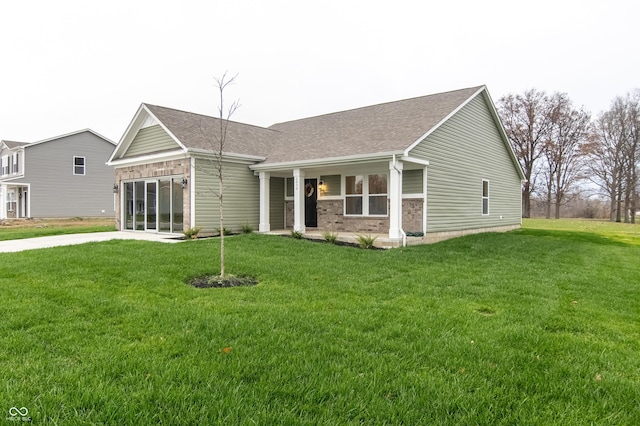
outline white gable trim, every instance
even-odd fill
[[[153,126],[159,124],[160,124],[152,115],[148,116],[142,124],[140,128],[141,129]]]
[[[509,141],[509,139],[496,109],[493,101],[487,89],[484,93],[488,101],[490,112],[493,117],[499,132],[507,149],[512,160],[517,170],[521,180],[523,182],[526,180],[523,172],[514,150]]]
[[[296,168],[300,168],[330,166],[334,166],[339,164],[352,163],[359,163],[376,162],[382,160],[389,160],[395,155],[402,155],[402,152],[383,152],[385,153],[364,154],[336,157],[331,157],[309,160],[303,160],[288,162],[261,164],[250,166],[250,169],[256,171],[282,171]]]
[[[440,127],[444,123],[448,120],[465,106],[480,93],[486,90],[486,86],[479,87],[481,88],[469,97],[456,108],[423,135],[410,145],[404,152],[404,156],[409,156],[409,152],[414,148],[428,136]]]
[[[87,129],[83,129],[65,134],[49,138],[31,143],[24,145],[23,148],[24,148],[44,143],[60,139],[78,134],[86,132],[89,132],[113,145],[116,143],[109,139],[90,129],[86,128]]]
[[[182,152],[186,153],[187,149],[184,144],[181,143],[176,136],[172,134],[166,126],[151,112],[147,106],[143,103],[139,108],[113,152],[107,163],[108,165],[112,165],[113,162],[120,159],[126,152],[135,138],[140,129],[144,128],[146,124],[151,125],[159,125],[171,138],[180,148]]]

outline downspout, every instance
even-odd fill
[[[399,230],[402,236],[402,246],[405,247],[407,246],[407,236],[404,230],[403,230],[401,226]],[[393,167],[401,176],[402,174],[402,170],[399,170],[396,165],[396,154],[392,154],[392,161]],[[400,191],[400,204],[402,204],[402,191]]]

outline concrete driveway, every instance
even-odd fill
[[[89,242],[98,242],[116,239],[129,240],[141,240],[162,242],[169,243],[175,243],[183,241],[179,239],[179,235],[164,234],[141,232],[129,232],[115,231],[113,232],[105,232],[49,236],[5,241],[0,241],[0,253],[7,252],[18,252],[28,250],[61,246],[81,244]]]

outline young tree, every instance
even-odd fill
[[[522,193],[523,205],[523,217],[530,217],[531,209],[531,195],[535,189],[538,167],[537,163],[543,152],[543,146],[548,139],[552,124],[550,118],[550,111],[551,107],[549,98],[545,92],[534,89],[526,90],[522,95],[510,94],[501,98],[498,104],[498,110],[506,132],[524,173],[526,180],[523,185]]]
[[[224,185],[225,181],[223,157],[227,136],[227,131],[229,119],[240,106],[239,101],[234,101],[225,111],[224,98],[224,92],[227,87],[235,82],[237,74],[232,77],[227,77],[226,71],[220,78],[216,77],[215,81],[219,96],[218,116],[219,120],[219,127],[213,134],[208,135],[213,154],[213,167],[215,176],[217,180],[217,189],[213,191],[218,200],[219,208],[220,251],[220,278],[222,281],[225,277],[225,249],[224,245],[225,239],[224,216]]]

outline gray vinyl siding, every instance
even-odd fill
[[[122,158],[124,158],[179,148],[178,144],[164,131],[160,125],[154,125],[146,128],[140,129]]]
[[[423,170],[404,170],[402,178],[402,194],[421,194],[423,191]]]
[[[30,217],[115,217],[113,186],[115,179],[114,169],[105,164],[114,149],[114,145],[90,132],[83,132],[61,138],[24,147],[24,177],[11,182],[30,184]],[[85,157],[85,175],[73,175],[73,156]]]
[[[428,160],[427,177],[427,232],[455,231],[500,226],[517,225],[521,224],[520,178],[515,165],[503,140],[483,96],[479,95],[472,100],[412,150],[411,155]],[[490,215],[482,215],[482,179],[490,180]]]
[[[243,164],[231,162],[224,162],[223,166],[224,182],[224,227],[237,232],[246,224],[258,230],[259,222],[259,178],[248,168],[248,164]],[[196,158],[195,170],[195,227],[201,227],[203,232],[213,232],[219,225],[218,179],[213,172],[214,163],[206,159]]]
[[[341,175],[327,175],[325,176],[320,176],[320,180],[324,182],[326,189],[322,194],[324,196],[341,196]]]
[[[270,213],[269,211],[270,219],[269,218],[271,230],[285,229],[284,218],[285,212],[284,193],[284,178],[278,178],[272,177],[270,180]]]

